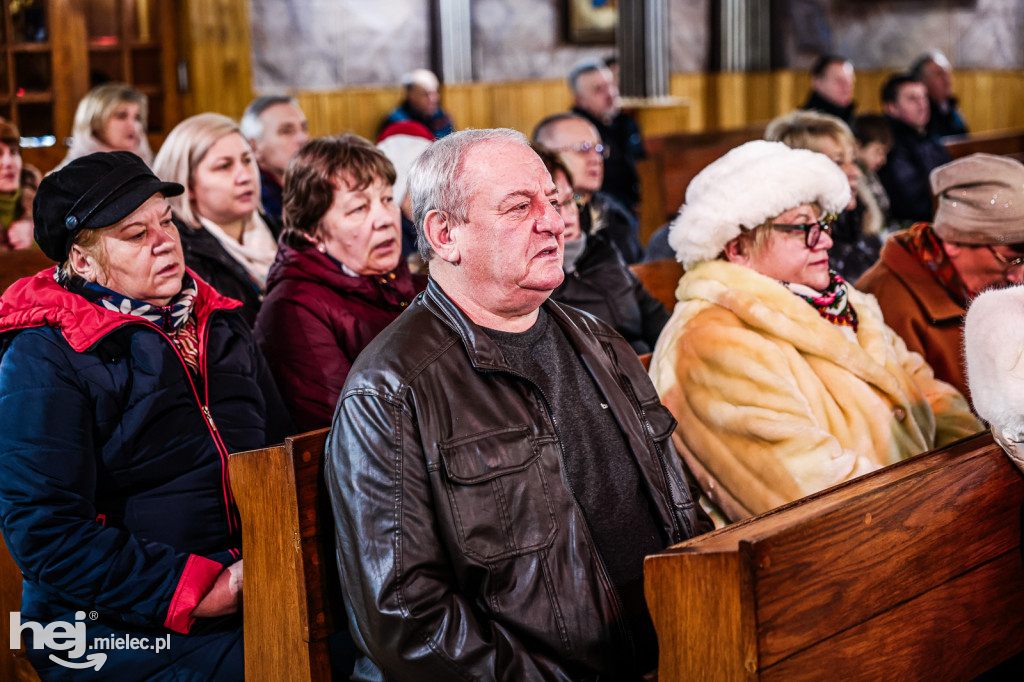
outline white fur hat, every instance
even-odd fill
[[[669,241],[685,268],[717,258],[727,244],[744,230],[750,230],[783,213],[804,203],[818,203],[826,213],[839,214],[849,202],[851,194],[848,179],[841,169],[825,155],[807,150],[790,148],[783,143],[758,140],[746,143],[732,150],[703,169],[689,184],[684,203],[670,228]]]

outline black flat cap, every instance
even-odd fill
[[[185,188],[178,183],[164,182],[157,178],[141,158],[130,152],[117,151],[96,153],[76,159],[63,168],[45,177],[38,188],[33,204],[34,236],[43,253],[58,263],[66,260],[76,236],[81,230],[108,227],[129,216],[152,196],[159,193],[166,197],[181,195]]]

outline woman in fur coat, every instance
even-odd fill
[[[757,140],[738,147],[704,169],[689,185],[685,202],[671,228],[669,240],[687,271],[677,288],[678,305],[660,337],[652,360],[651,375],[663,401],[679,420],[675,442],[707,495],[731,522],[753,515],[974,433],[981,428],[961,395],[951,386],[934,378],[931,368],[885,324],[875,299],[855,290],[827,265],[833,220],[849,202],[850,186],[842,171],[823,154]]]

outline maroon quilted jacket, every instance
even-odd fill
[[[311,248],[299,250],[282,244],[268,276],[267,294],[256,321],[255,336],[270,366],[278,387],[297,426],[304,432],[330,425],[338,398],[353,361],[366,345],[401,313],[426,285],[426,277],[411,274],[403,261],[393,272],[383,275],[347,276],[333,260]]]

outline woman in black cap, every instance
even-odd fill
[[[240,604],[242,581],[239,518],[227,480],[228,453],[281,441],[291,427],[273,382],[234,301],[223,297],[189,274],[166,197],[181,194],[182,185],[160,181],[137,156],[125,151],[87,155],[45,178],[39,188],[34,205],[35,238],[43,252],[60,265],[16,282],[0,299],[0,516],[5,540],[24,577],[21,630],[30,659],[43,680],[67,676],[68,669],[93,667],[109,679],[243,679]],[[51,631],[75,633],[52,638]]]

